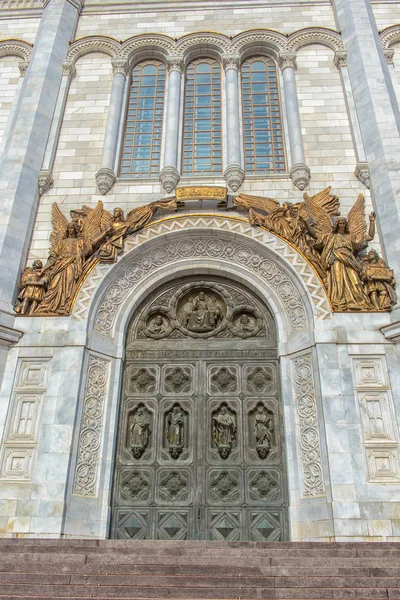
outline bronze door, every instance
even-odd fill
[[[281,408],[279,398],[279,372],[275,351],[256,347],[249,341],[236,349],[212,349],[199,341],[196,348],[179,349],[183,344],[177,341],[173,350],[132,350],[127,352],[116,455],[113,494],[111,537],[119,539],[153,539],[176,540],[190,539],[275,541],[287,539],[287,492]]]

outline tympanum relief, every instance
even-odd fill
[[[231,287],[214,282],[199,281],[179,286],[162,294],[145,309],[138,323],[137,330],[132,334],[139,339],[148,338],[158,340],[169,338],[178,338],[207,339],[215,337],[230,337],[244,339],[255,337],[271,337],[272,329],[269,322],[265,320],[260,309],[252,298],[234,291]]]

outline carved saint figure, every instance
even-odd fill
[[[170,412],[166,415],[165,437],[169,445],[169,451],[173,459],[177,459],[181,453],[184,446],[184,416],[179,404],[175,404]]]
[[[210,298],[202,290],[196,297],[190,296],[182,307],[179,312],[179,319],[182,325],[191,331],[196,332],[206,332],[211,331],[219,325],[223,317],[221,307],[218,298],[215,294]]]
[[[43,298],[47,281],[43,276],[43,264],[41,260],[35,260],[32,265],[32,267],[26,267],[21,276],[20,287],[20,291],[14,308],[16,312],[22,315],[31,315],[35,310]]]
[[[395,282],[392,270],[388,268],[387,263],[381,258],[375,250],[370,250],[367,255],[360,256],[362,271],[362,279],[364,283],[364,289],[374,307],[380,311],[386,311],[391,309],[396,302],[395,287]]]
[[[166,330],[163,317],[162,315],[158,314],[151,319],[147,327],[147,330],[152,334],[158,336],[160,336],[164,334]]]
[[[245,334],[250,333],[254,331],[254,320],[249,317],[250,316],[245,313],[243,313],[239,318],[236,323],[236,327],[238,331]]]
[[[136,459],[140,458],[145,450],[149,442],[150,430],[150,424],[143,408],[139,407],[134,415],[130,425],[130,446],[133,454]]]
[[[212,416],[212,431],[214,442],[218,449],[218,451],[222,458],[226,459],[229,455],[232,449],[233,444],[236,438],[236,422],[235,417],[228,412],[226,405],[222,405],[218,412]]]
[[[254,432],[257,452],[262,459],[265,459],[271,450],[272,443],[273,421],[271,413],[265,409],[265,408],[261,403],[257,405],[254,421]]]

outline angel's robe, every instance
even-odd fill
[[[329,233],[318,235],[317,246],[322,248],[321,258],[328,270],[327,285],[330,298],[334,310],[342,311],[351,310],[370,310],[371,306],[370,302],[363,288],[360,276],[361,268],[355,257],[355,253],[364,249],[367,245],[367,241],[364,239],[358,242],[351,234]]]
[[[44,313],[62,314],[68,311],[73,298],[77,283],[83,271],[86,257],[90,255],[93,251],[93,247],[86,239],[82,238],[67,237],[59,242],[56,247],[51,253],[50,260],[53,264],[51,271],[50,280],[47,291],[37,311],[37,312]]]
[[[122,252],[124,245],[124,237],[129,227],[126,222],[121,220],[122,221],[114,221],[112,225],[112,229],[111,236],[101,247],[99,251],[99,259],[104,263],[112,263],[116,262],[119,253]]]

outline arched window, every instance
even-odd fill
[[[281,114],[276,65],[274,61],[267,57],[252,57],[244,62],[242,66],[242,91],[244,131],[245,167],[247,174],[266,174],[286,171],[285,163]]]
[[[166,69],[163,63],[158,61],[145,61],[135,66],[132,72],[131,84],[122,151],[120,174],[123,177],[135,177],[158,176],[160,168],[160,158],[165,91]]]
[[[187,68],[186,75],[184,111],[183,146],[182,175],[222,175],[221,116],[221,67],[217,60],[203,58],[191,62]]]

